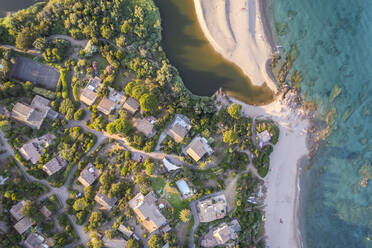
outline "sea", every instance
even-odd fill
[[[372,2],[367,0],[267,0],[267,15],[270,21],[274,38],[283,57],[292,47],[296,47],[297,55],[292,70],[298,70],[304,80],[300,83],[301,94],[307,100],[317,102],[316,121],[321,128],[329,130],[328,136],[319,143],[319,147],[315,155],[302,166],[300,184],[301,190],[298,220],[303,247],[308,248],[353,248],[372,247],[372,182],[365,184],[372,176],[372,32]]]

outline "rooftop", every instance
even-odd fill
[[[45,238],[42,236],[36,233],[30,233],[27,238],[24,242],[24,246],[27,248],[47,248],[48,246],[45,242]]]
[[[209,145],[208,146],[208,142],[205,138],[199,137],[195,137],[186,148],[186,153],[189,155],[197,162],[206,154],[209,153],[210,155],[213,151]]]
[[[33,223],[28,217],[24,217],[13,226],[19,234],[22,234],[28,230],[33,224]]]
[[[66,166],[67,166],[67,161],[64,159],[59,154],[59,156],[54,158],[44,165],[43,166],[43,170],[50,176],[54,174],[62,169]]]
[[[22,219],[24,216],[21,212],[21,210],[25,203],[25,201],[21,201],[11,207],[10,212],[13,217],[18,221]]]
[[[123,108],[132,114],[133,114],[138,111],[140,105],[138,101],[131,97],[129,97],[125,102],[123,106]]]
[[[149,192],[145,197],[142,193],[137,194],[130,202],[129,200],[129,205],[133,210],[136,214],[142,224],[149,233],[151,233],[159,228],[166,223],[165,217],[161,214],[156,205],[156,198],[153,192]]]
[[[202,222],[210,222],[215,220],[218,219],[224,218],[227,212],[226,209],[227,204],[226,203],[226,199],[223,193],[222,195],[215,196],[198,202],[199,218],[201,223]]]
[[[110,198],[105,194],[103,194],[100,190],[95,197],[95,201],[99,203],[101,205],[107,210],[111,210],[113,206],[115,206],[116,203],[118,199],[115,197]]]
[[[105,114],[105,115],[109,115],[111,113],[115,106],[115,102],[111,100],[106,97],[103,97],[103,98],[100,102],[97,107],[97,111],[98,110]]]
[[[95,180],[99,177],[100,173],[98,169],[96,169],[94,165],[90,163],[83,169],[83,170],[80,174],[78,181],[84,185],[86,187],[87,187],[94,183]]]
[[[144,118],[140,119],[137,119],[135,122],[134,126],[136,127],[138,131],[142,133],[148,138],[152,137],[156,132],[155,132],[154,128],[154,124],[151,123],[151,122]]]

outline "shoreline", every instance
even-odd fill
[[[289,108],[289,106],[281,99],[282,93],[275,101],[267,105],[261,106],[255,106],[247,104],[230,96],[223,96],[216,94],[217,100],[226,106],[232,103],[236,103],[242,105],[242,114],[249,117],[259,119],[271,119],[277,123],[280,129],[279,143],[275,145],[273,153],[270,156],[270,170],[268,174],[264,179],[264,183],[266,188],[265,205],[264,211],[266,220],[265,223],[265,233],[266,245],[271,248],[288,247],[302,247],[301,235],[297,221],[299,201],[300,186],[299,182],[301,170],[300,164],[303,159],[307,159],[310,152],[307,141],[308,135],[307,131],[310,127],[310,120],[304,117],[298,112]],[[283,224],[280,223],[280,219],[283,219]]]
[[[203,32],[206,37],[216,52],[223,56],[227,60],[238,66],[242,71],[251,81],[254,86],[268,86],[274,93],[278,93],[278,85],[272,76],[267,65],[271,60],[274,49],[274,42],[272,38],[271,32],[267,25],[267,19],[264,11],[265,3],[255,0],[221,0],[217,1],[213,0],[194,0],[194,4],[197,18]]]

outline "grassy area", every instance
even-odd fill
[[[179,213],[182,209],[189,208],[187,203],[181,199],[181,197],[177,190],[174,188],[169,187],[167,188],[166,199],[169,203],[174,209],[177,217],[178,215],[179,217]]]
[[[33,87],[32,91],[37,94],[40,95],[41,95],[52,100],[54,100],[56,97],[56,93],[49,90],[37,87]]]
[[[163,190],[166,184],[166,182],[163,177],[152,177],[151,180],[152,188],[157,194],[159,191],[161,195],[163,192]]]

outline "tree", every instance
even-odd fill
[[[104,219],[103,215],[101,211],[96,211],[92,213],[89,219],[89,224],[88,229],[90,230],[94,230],[98,228],[103,223]]]
[[[74,114],[74,120],[82,120],[84,118],[85,114],[85,110],[83,108],[79,108]]]
[[[63,114],[64,115],[65,115],[70,111],[74,112],[74,105],[72,101],[68,98],[66,99],[64,99],[61,103],[59,108],[59,112]]]
[[[223,132],[223,142],[230,144],[230,145],[239,143],[239,136],[237,132],[234,130],[230,129],[228,130]]]
[[[73,209],[76,211],[81,211],[86,209],[89,205],[89,204],[86,200],[85,198],[80,198],[76,200],[73,205]]]
[[[21,213],[25,216],[28,217],[33,220],[36,221],[40,219],[40,213],[36,204],[33,202],[29,200],[27,200],[21,209]]]
[[[152,162],[148,159],[146,159],[146,161],[144,163],[146,174],[149,176],[153,175],[155,171],[156,167],[155,168],[155,163]]]
[[[33,36],[32,32],[30,28],[26,27],[27,28],[23,28],[21,32],[18,33],[16,39],[15,44],[16,42],[16,47],[20,49],[26,50],[31,47],[31,46],[33,42]]]
[[[230,105],[227,110],[231,117],[233,117],[235,119],[240,119],[241,117],[241,112],[242,106],[239,104],[234,103]]]
[[[187,223],[190,221],[191,217],[191,211],[188,209],[185,209],[181,210],[179,218],[180,218],[182,222]]]
[[[159,235],[155,234],[153,235],[152,235],[150,239],[148,241],[148,246],[151,248],[162,248],[164,244],[165,244],[163,238]]]
[[[115,122],[110,122],[106,127],[106,131],[111,135],[116,133],[116,127]]]
[[[33,47],[39,50],[43,51],[50,45],[48,41],[45,37],[40,37],[36,39],[33,43]]]
[[[139,248],[141,247],[140,244],[136,239],[132,238],[133,239],[129,239],[127,243],[126,248]]]
[[[140,105],[142,110],[146,112],[151,112],[156,108],[158,104],[158,100],[157,96],[151,93],[146,93],[142,95],[140,99]]]

